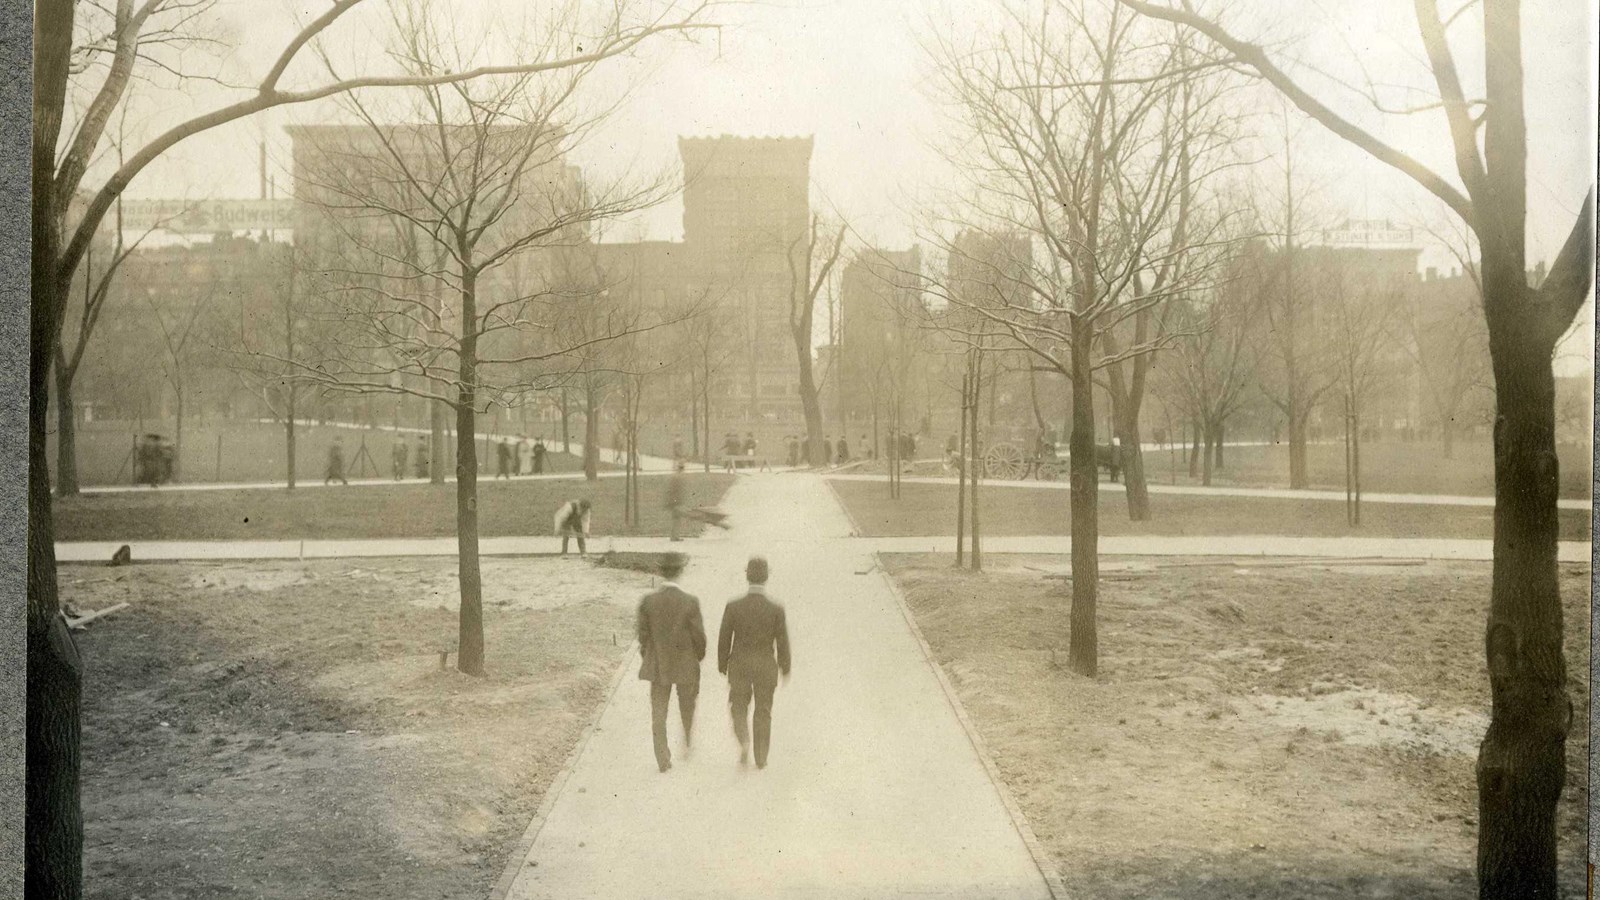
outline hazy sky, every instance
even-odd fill
[[[844,214],[862,239],[897,248],[913,241],[925,186],[949,181],[938,151],[943,113],[925,89],[930,72],[918,39],[932,30],[965,34],[991,27],[994,6],[980,0],[790,0],[725,8],[714,16],[729,25],[720,36],[659,44],[625,72],[642,83],[594,141],[574,161],[601,175],[639,168],[650,172],[675,165],[678,135],[814,135],[813,199]],[[1398,118],[1376,115],[1358,94],[1338,83],[1378,82],[1429,89],[1410,4],[1380,0],[1234,0],[1228,21],[1237,33],[1271,41],[1275,54],[1335,106],[1449,176],[1453,169],[1444,123],[1438,112]],[[1548,259],[1560,247],[1594,172],[1594,0],[1525,0],[1524,8],[1530,142],[1530,259]],[[290,121],[316,121],[330,112],[325,108],[279,112],[189,142],[134,183],[129,196],[256,196],[256,145],[265,136],[280,185],[288,151],[280,129]],[[1450,220],[1421,189],[1310,125],[1300,128],[1303,157],[1297,161],[1317,187],[1317,204],[1328,217],[1432,219],[1442,224]],[[226,71],[241,80],[264,71],[273,50],[293,31],[293,9],[318,10],[322,4],[303,0],[220,0],[239,48],[226,62]],[[358,64],[381,65],[371,27],[361,21],[330,36],[337,54]],[[681,207],[668,203],[616,236],[681,237]],[[159,122],[222,96],[210,90],[195,92],[195,101],[167,92],[142,109]],[[1469,92],[1481,79],[1481,60],[1469,56],[1473,25],[1465,20],[1453,30]],[[1449,266],[1449,256],[1430,250],[1423,263]],[[493,0],[457,0],[456,8],[481,7]],[[1390,103],[1408,103],[1404,93],[1389,93]],[[1447,14],[1460,0],[1442,0]]]

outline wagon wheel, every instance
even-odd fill
[[[1060,460],[1046,459],[1039,461],[1037,468],[1037,478],[1042,481],[1054,481],[1059,480],[1063,472],[1063,468]]]
[[[1024,457],[1020,449],[1011,443],[999,443],[989,448],[984,456],[985,474],[990,478],[1005,480],[1015,480],[1020,479],[1025,469]]]

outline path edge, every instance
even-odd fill
[[[488,895],[488,900],[504,900],[525,866],[534,843],[568,782],[571,775],[597,730],[604,713],[611,705],[634,661],[637,640],[630,642],[616,668],[604,696],[604,702],[598,704],[578,740],[542,798],[540,805],[513,849],[499,877]]]
[[[948,705],[952,709],[984,767],[990,781],[996,791],[1054,900],[1067,900],[1068,896],[1064,882],[1033,831],[1025,814],[1006,785],[987,745],[968,715],[960,699],[916,621],[903,592],[884,566],[881,553],[874,550],[873,557],[878,573],[888,588],[919,647],[925,660],[937,679]]]

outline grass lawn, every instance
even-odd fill
[[[1455,444],[1451,458],[1446,458],[1439,442],[1363,442],[1362,449],[1362,490],[1370,492],[1418,493],[1488,496],[1493,495],[1493,452],[1491,443],[1478,441]],[[1288,487],[1288,449],[1286,444],[1271,446],[1225,447],[1225,468],[1214,473],[1213,484],[1261,487]],[[1591,492],[1592,444],[1558,444],[1561,498],[1587,499]],[[1344,448],[1342,442],[1307,445],[1310,487],[1342,491],[1344,487]],[[1145,453],[1146,472],[1151,483],[1172,483],[1174,454],[1163,449]],[[1188,477],[1186,461],[1180,449],[1176,455],[1177,484],[1199,484],[1201,479]]]
[[[186,421],[179,463],[180,480],[191,483],[280,482],[285,479],[285,432],[282,424],[203,419]],[[329,448],[335,435],[343,440],[348,476],[391,476],[394,432],[301,424],[297,426],[296,474],[300,481],[322,480]],[[131,451],[134,438],[143,433],[161,433],[171,440],[176,436],[173,421],[104,421],[81,425],[77,435],[78,463],[81,484],[88,486],[132,483]],[[544,432],[548,449],[547,472],[581,471],[581,457],[560,453],[559,426],[554,433]],[[495,462],[493,444],[485,452],[481,438],[478,443],[481,472],[491,473]],[[364,469],[359,454],[364,439],[371,465]],[[416,449],[417,435],[404,435],[412,453]],[[50,462],[55,463],[54,438],[49,441]],[[616,465],[602,462],[602,469],[618,469]],[[407,477],[414,462],[408,455]]]
[[[1328,536],[1492,538],[1492,507],[1363,503],[1361,527],[1347,527],[1343,502],[1151,494],[1151,521],[1129,522],[1124,493],[1101,491],[1099,521],[1102,535],[1139,535],[1276,534],[1288,536]],[[829,481],[864,536],[917,536],[954,534],[957,490],[954,485],[903,483],[899,501],[888,499],[886,483],[838,480]],[[980,488],[980,520],[984,535],[1070,534],[1069,498],[1066,490],[987,482]],[[1591,521],[1586,510],[1559,510],[1562,540],[1589,540]]]
[[[1452,898],[1473,895],[1477,816],[1474,761],[1490,707],[1482,644],[1490,581],[1489,564],[1439,563],[1413,567],[1252,568],[1172,566],[1173,560],[1108,559],[1099,600],[1100,676],[1090,681],[1065,670],[1070,590],[1040,570],[1067,571],[1066,557],[995,557],[981,575],[952,569],[948,555],[886,555],[884,561],[1040,840],[1065,878],[1070,896],[1218,900],[1289,897],[1305,900],[1361,897]],[[1564,896],[1583,897],[1586,859],[1587,731],[1579,722],[1567,740],[1567,779],[1558,818]],[[1576,710],[1587,710],[1589,568],[1562,566],[1569,692]]]
[[[62,566],[62,599],[88,609],[126,601],[131,607],[92,625],[77,638],[85,663],[83,752],[86,898],[211,898],[403,897],[480,898],[485,897],[555,776],[605,695],[631,635],[632,606],[650,581],[640,574],[552,560],[485,560],[487,677],[472,678],[438,668],[438,650],[456,641],[453,560],[407,559],[291,563],[142,565],[125,568]]]
[[[279,488],[192,491],[156,490],[84,495],[56,500],[54,507],[58,540],[166,540],[400,538],[437,537],[455,535],[455,485],[405,482],[391,485],[336,487],[289,491]],[[480,534],[484,537],[551,534],[554,510],[567,499],[586,497],[593,501],[592,530],[595,535],[624,534],[662,535],[670,532],[670,518],[663,504],[667,476],[641,477],[641,527],[631,532],[622,530],[624,478],[503,481],[485,480],[479,483]],[[736,475],[689,473],[686,480],[690,506],[716,506]]]

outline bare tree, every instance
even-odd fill
[[[788,248],[786,255],[790,279],[788,306],[788,326],[797,357],[799,391],[806,423],[808,455],[813,461],[821,459],[823,435],[822,411],[817,383],[813,371],[813,331],[817,300],[842,252],[847,224],[842,223],[830,239],[826,233],[819,234],[821,217],[813,215],[808,231],[797,235]]]
[[[1186,335],[1165,352],[1157,371],[1158,391],[1171,407],[1179,409],[1199,428],[1204,444],[1201,478],[1204,486],[1212,483],[1214,464],[1227,421],[1239,411],[1255,381],[1258,350],[1253,320],[1258,304],[1259,281],[1225,276],[1220,282],[1164,310],[1166,331]]]
[[[1326,312],[1327,328],[1326,341],[1336,365],[1335,384],[1342,395],[1349,455],[1347,459],[1347,488],[1349,525],[1360,525],[1361,476],[1360,457],[1362,418],[1368,400],[1396,374],[1395,360],[1401,353],[1397,335],[1403,310],[1398,285],[1341,269],[1320,280],[1327,300],[1317,305]]]
[[[929,287],[965,315],[946,319],[992,349],[1023,351],[1071,381],[1073,418],[1070,444],[1073,592],[1069,662],[1074,671],[1091,676],[1097,671],[1098,497],[1093,388],[1095,373],[1156,351],[1175,338],[1136,329],[1132,341],[1106,340],[1119,327],[1186,291],[1188,283],[1204,272],[1215,229],[1180,223],[1202,171],[1194,166],[1196,147],[1180,147],[1178,120],[1186,114],[1184,83],[1216,67],[1110,3],[1051,2],[1038,16],[1012,10],[1005,33],[983,49],[947,42],[937,49],[940,78],[963,128],[967,158],[960,160],[989,205],[964,223],[982,239],[935,238],[967,274],[949,281],[986,282],[988,289],[975,292],[951,284]]]
[[[573,99],[594,65],[568,67],[558,76],[511,75],[417,90],[414,103],[383,111],[415,125],[387,125],[369,103],[353,98],[349,106],[365,125],[356,128],[304,129],[296,138],[307,144],[307,182],[296,189],[319,204],[321,233],[312,236],[332,258],[320,275],[327,284],[321,345],[317,354],[295,364],[295,379],[335,392],[420,396],[453,413],[460,589],[459,670],[477,676],[484,672],[477,501],[477,417],[488,406],[553,386],[576,357],[630,332],[596,333],[572,344],[548,340],[561,304],[558,283],[537,264],[521,266],[519,279],[508,277],[512,259],[532,260],[587,243],[593,225],[649,206],[666,195],[659,181],[600,189],[582,183],[564,156],[588,125]],[[403,19],[398,53],[418,76],[468,67],[460,42],[425,15]],[[550,44],[527,51],[531,56],[551,57],[570,25],[552,29]]]
[[[144,298],[148,307],[151,321],[155,323],[161,349],[160,364],[166,384],[172,390],[174,401],[175,427],[174,435],[175,475],[181,475],[186,397],[193,376],[192,367],[196,360],[199,342],[195,341],[197,325],[201,324],[215,297],[217,287],[214,282],[202,286],[201,292],[177,309],[162,309],[176,298],[169,297],[156,298],[153,293],[147,293]]]
[[[1541,286],[1531,287],[1526,276],[1527,152],[1520,0],[1484,0],[1481,6],[1485,96],[1468,98],[1447,31],[1461,13],[1442,19],[1435,0],[1413,0],[1419,35],[1433,78],[1454,151],[1457,183],[1367,131],[1307,91],[1262,48],[1194,10],[1135,0],[1119,0],[1132,10],[1194,29],[1256,73],[1327,130],[1418,183],[1457,214],[1478,240],[1485,319],[1496,393],[1494,559],[1490,605],[1485,640],[1492,699],[1491,719],[1478,758],[1479,822],[1477,869],[1480,896],[1490,900],[1557,896],[1555,811],[1565,779],[1565,745],[1573,709],[1567,692],[1557,560],[1559,482],[1555,446],[1554,348],[1584,305],[1593,283],[1594,221],[1593,187],[1585,193],[1574,225]]]
[[[30,898],[76,898],[82,891],[82,825],[79,792],[79,717],[82,673],[76,650],[59,617],[47,445],[49,374],[78,268],[117,197],[154,161],[187,138],[270,109],[311,102],[357,90],[465,83],[492,74],[556,72],[621,56],[662,35],[684,34],[710,26],[702,21],[710,3],[701,1],[686,8],[666,4],[641,17],[627,4],[616,4],[612,18],[575,52],[547,58],[504,61],[423,76],[389,72],[299,82],[288,74],[308,46],[337,25],[364,0],[336,0],[289,38],[262,79],[239,97],[188,117],[137,146],[97,187],[85,186],[85,177],[105,142],[107,122],[126,101],[134,67],[160,9],[193,5],[175,0],[118,0],[110,31],[96,45],[98,58],[111,60],[102,68],[86,65],[75,36],[78,11],[91,5],[77,0],[36,0],[34,19],[34,81],[31,153],[31,199],[28,604],[27,795],[25,860]],[[92,97],[73,121],[69,97]],[[81,191],[88,198],[80,212],[68,208]]]

